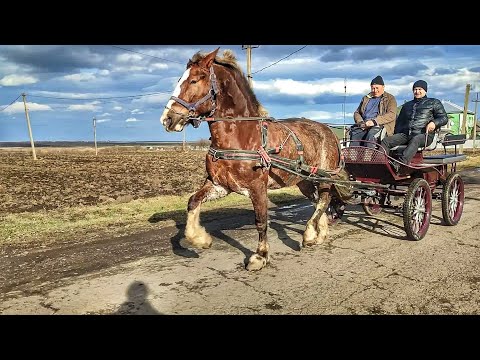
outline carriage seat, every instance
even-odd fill
[[[419,147],[417,151],[430,151],[435,150],[439,141],[439,130],[435,131],[434,137],[431,143],[431,144],[426,147]],[[399,145],[394,147],[389,150],[393,151],[397,151],[395,152],[403,151],[407,146],[407,144],[403,145]]]

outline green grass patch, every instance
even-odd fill
[[[157,228],[162,225],[169,226],[185,222],[188,199],[190,195],[182,196],[164,196],[146,199],[133,200],[127,203],[112,203],[95,206],[82,206],[56,210],[47,210],[36,212],[28,212],[13,214],[8,214],[0,217],[0,245],[48,240],[48,242],[54,242],[58,239],[62,239],[90,233],[100,232],[115,235],[120,235],[141,229],[147,230]],[[229,196],[202,204],[202,211],[236,207],[252,207],[250,199],[238,194],[230,194]],[[272,203],[277,204],[293,201],[304,197],[296,187],[269,191],[269,198]]]

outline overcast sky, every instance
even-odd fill
[[[189,59],[198,51],[209,52],[220,46],[220,53],[226,49],[233,50],[242,68],[246,73],[246,52],[241,45],[91,45],[0,45],[0,141],[28,141],[29,137],[21,93],[26,94],[34,141],[93,140],[92,119],[97,118],[97,141],[179,141],[183,139],[183,133],[167,133],[158,121],[170,96]],[[433,45],[327,45],[260,45],[252,50],[253,87],[258,99],[274,118],[303,117],[331,124],[353,124],[353,113],[363,95],[369,92],[371,80],[379,74],[384,78],[386,91],[396,96],[399,105],[412,98],[412,83],[420,78],[428,82],[428,96],[451,101],[463,107],[466,83],[473,85],[469,101],[469,109],[474,111],[476,94],[480,89],[480,45],[437,46]],[[187,126],[186,137],[189,141],[209,138],[208,126],[204,123],[197,129]]]

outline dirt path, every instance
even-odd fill
[[[204,224],[214,238],[213,248],[206,250],[187,249],[183,239],[183,227],[171,227],[124,237],[88,241],[79,234],[78,243],[68,243],[54,247],[30,249],[0,248],[0,314],[480,314],[480,171],[463,173],[466,184],[466,197],[463,216],[458,226],[448,227],[442,224],[440,202],[435,200],[430,228],[426,237],[418,242],[406,240],[401,213],[388,210],[374,218],[365,215],[359,206],[349,206],[342,222],[330,228],[330,239],[320,246],[304,249],[300,247],[303,228],[313,208],[307,201],[271,208],[269,236],[272,256],[272,264],[256,274],[244,270],[244,263],[258,244],[252,209],[237,210],[233,216],[228,208],[219,212],[216,220]]]

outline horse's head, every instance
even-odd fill
[[[199,117],[212,116],[215,110],[216,105],[215,101],[218,90],[218,86],[212,66],[219,48],[203,57],[199,56],[195,56],[188,62],[186,70],[180,79],[172,95],[165,108],[160,120],[167,131],[175,131],[180,132],[188,123],[192,123],[196,128],[199,124]]]

